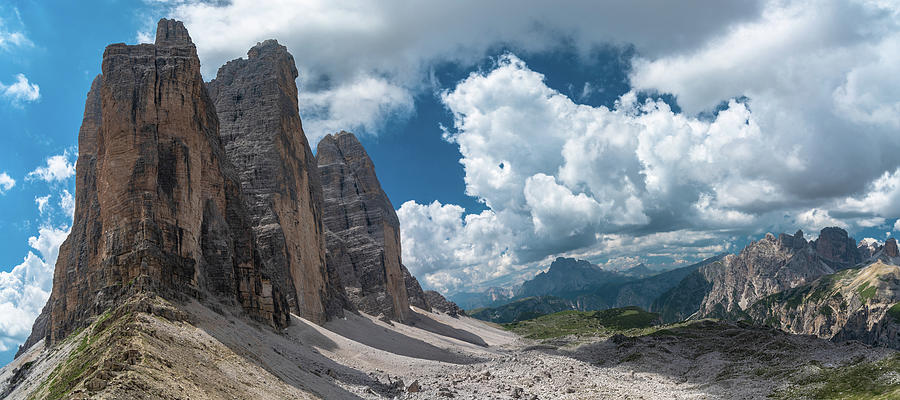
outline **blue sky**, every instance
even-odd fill
[[[0,117],[5,145],[0,148],[0,250],[0,362],[7,362],[45,300],[55,253],[69,225],[74,164],[84,99],[108,43],[150,41],[159,17],[183,19],[197,45],[206,80],[226,61],[243,56],[257,41],[275,37],[293,53],[299,70],[301,116],[311,144],[326,134],[342,129],[356,132],[374,160],[380,180],[401,218],[404,262],[425,286],[448,293],[522,281],[560,255],[582,257],[615,269],[643,262],[660,265],[682,264],[724,251],[734,251],[766,232],[805,230],[810,237],[824,226],[841,225],[857,238],[883,239],[894,230],[900,210],[900,30],[897,4],[879,1],[743,1],[710,6],[704,1],[571,2],[560,5],[534,1],[381,2],[156,0],[136,1],[10,1],[0,3]]]

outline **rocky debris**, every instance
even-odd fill
[[[812,365],[838,366],[862,360],[873,360],[888,357],[894,352],[884,349],[874,350],[858,343],[837,344],[806,336],[789,335],[774,329],[729,322],[698,321],[686,326],[674,326],[650,335],[631,337],[624,340],[593,339],[587,342],[568,343],[555,350],[547,349],[528,350],[534,342],[526,340],[496,349],[497,353],[488,360],[472,365],[443,364],[418,368],[412,373],[422,386],[422,391],[405,395],[410,399],[435,399],[448,392],[461,399],[514,398],[522,399],[551,398],[633,398],[656,399],[689,398],[765,398],[775,391],[790,385]]]
[[[415,279],[406,270],[401,261],[399,220],[389,199],[382,189],[375,173],[374,165],[363,147],[353,134],[343,131],[333,135],[326,135],[317,146],[317,158],[325,200],[324,221],[326,231],[327,267],[336,271],[335,275],[340,277],[350,303],[360,310],[373,315],[382,315],[386,318],[406,322],[410,315],[410,295],[421,304],[427,304],[419,293],[420,286],[407,281]],[[409,294],[407,286],[412,286],[415,293]]]
[[[220,122],[220,136],[225,153],[237,172],[249,218],[255,234],[257,251],[264,272],[271,277],[273,286],[287,294],[292,309],[305,318],[317,322],[324,322],[326,316],[340,315],[346,305],[342,298],[344,290],[330,282],[325,266],[325,247],[322,218],[323,200],[318,167],[304,133],[298,111],[298,91],[295,81],[298,75],[293,56],[275,40],[266,40],[248,50],[247,57],[230,61],[219,69],[216,78],[207,84]]]
[[[435,311],[444,313],[454,317],[461,315],[466,315],[464,310],[458,307],[455,303],[451,302],[439,293],[433,290],[429,290],[424,292],[425,297],[427,302],[431,307]]]
[[[111,44],[103,54],[102,73],[95,81],[87,99],[83,122],[79,135],[79,156],[76,168],[76,207],[71,234],[60,248],[51,295],[40,320],[45,328],[36,325],[29,343],[43,336],[51,346],[105,310],[120,303],[124,296],[142,291],[152,291],[168,297],[204,297],[205,292],[240,305],[251,317],[275,327],[285,327],[289,320],[288,294],[272,283],[259,260],[238,179],[220,144],[218,117],[201,75],[196,49],[182,23],[163,19],[158,24],[156,43],[135,45]]]
[[[188,320],[175,322],[136,311],[110,313],[110,317],[61,344],[56,351],[31,351],[10,367],[0,368],[0,382],[6,381],[24,360],[35,360],[30,376],[10,394],[10,398],[48,397],[49,388],[70,389],[71,398],[135,398],[150,392],[165,398],[251,398],[476,399],[637,398],[650,399],[765,398],[817,371],[824,373],[850,365],[873,366],[876,361],[896,356],[897,352],[852,342],[839,344],[742,323],[702,321],[668,327],[648,335],[613,341],[595,337],[585,342],[559,338],[560,346],[538,348],[537,343],[464,317],[454,319],[442,314],[418,314],[493,340],[490,347],[473,346],[401,324],[387,324],[362,316],[351,315],[329,323],[362,321],[368,336],[397,337],[397,332],[406,336],[396,345],[415,347],[418,340],[453,354],[466,354],[469,362],[450,362],[423,355],[401,355],[386,347],[374,348],[323,328],[299,322],[280,333],[211,310],[198,303],[179,304],[151,301],[151,305],[134,306],[121,311],[174,307],[189,314]],[[868,368],[866,379],[881,381],[893,379],[893,371]],[[54,370],[64,374],[65,380],[54,380]],[[56,369],[69,358],[76,361]],[[78,343],[88,343],[81,351]]]

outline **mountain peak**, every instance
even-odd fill
[[[182,22],[172,19],[160,19],[158,23],[155,41],[155,45],[160,46],[179,46],[188,45],[193,46],[192,40],[187,30]]]
[[[364,148],[352,133],[342,131],[333,135],[326,135],[318,144],[316,157],[320,173],[325,201],[323,215],[326,234],[327,260],[330,269],[335,269],[342,282],[350,302],[358,309],[370,314],[405,322],[411,317],[409,299],[413,295],[413,304],[428,304],[418,283],[406,278],[409,274],[401,260],[400,225],[396,212],[384,192],[376,175],[374,165]]]
[[[793,236],[789,234],[783,233],[778,236],[778,241],[783,247],[793,249],[801,249],[805,247],[808,243],[804,238],[802,230],[798,230]]]
[[[817,239],[813,241],[816,252],[827,263],[833,268],[840,269],[851,267],[861,262],[862,260],[856,241],[848,235],[847,231],[839,227],[827,227],[822,229]]]
[[[896,257],[900,256],[900,252],[898,249],[897,240],[894,238],[890,238],[885,241],[884,250],[884,255],[891,257]]]

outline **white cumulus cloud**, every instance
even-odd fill
[[[662,100],[639,101],[636,92],[625,93],[612,109],[579,104],[545,84],[544,77],[513,55],[505,55],[491,71],[475,72],[441,97],[454,117],[454,126],[444,136],[460,148],[467,194],[485,203],[496,230],[508,233],[478,239],[490,242],[481,249],[494,252],[489,257],[506,259],[505,272],[523,271],[554,254],[576,254],[623,258],[638,247],[621,245],[628,238],[644,238],[668,232],[689,232],[692,239],[655,252],[679,260],[721,249],[726,240],[767,229],[804,230],[815,232],[826,226],[871,227],[884,225],[886,217],[895,216],[898,173],[886,172],[873,176],[862,199],[853,198],[857,185],[846,185],[829,197],[820,190],[798,187],[798,181],[839,178],[823,176],[834,168],[852,170],[858,161],[851,157],[825,158],[821,151],[839,145],[851,155],[874,147],[869,142],[844,142],[844,137],[810,136],[810,142],[795,142],[776,129],[768,129],[759,121],[768,119],[767,110],[756,112],[748,99],[729,98],[713,116],[678,113]],[[452,256],[441,261],[442,268],[421,268],[418,252],[453,255],[471,239],[463,210],[444,204],[440,208],[457,212],[453,225],[461,238],[428,244],[427,248],[404,249],[404,259],[412,271],[428,270],[432,277],[454,277],[464,282],[494,277],[465,263],[454,262]],[[418,243],[433,232],[406,229],[407,224],[425,225],[422,216],[411,211],[430,207],[408,202],[401,207],[404,243]],[[838,218],[829,210],[849,201],[858,215]],[[894,166],[900,163],[900,155],[893,155]],[[892,139],[883,131],[882,141]]]
[[[15,179],[11,178],[5,171],[0,174],[0,194],[4,194],[15,186],[16,182]]]
[[[68,235],[70,229],[45,226],[40,228],[38,236],[29,238],[28,243],[37,253],[29,251],[21,263],[8,272],[0,272],[0,322],[0,352],[13,349],[24,341],[30,333],[33,323],[49,297],[52,283],[53,272],[60,245]]]
[[[0,95],[15,106],[20,106],[24,103],[37,101],[40,97],[40,89],[38,85],[30,82],[26,76],[20,73],[16,75],[16,81],[12,83],[8,84],[0,82]]]
[[[69,219],[71,219],[74,217],[75,205],[75,200],[74,196],[68,190],[64,190],[59,195],[60,199],[58,204],[60,208]]]
[[[217,67],[229,60],[243,56],[256,42],[275,37],[294,54],[300,73],[301,100],[307,101],[306,108],[316,108],[319,112],[303,114],[307,136],[318,138],[339,128],[352,129],[359,133],[379,134],[383,116],[406,113],[412,96],[430,88],[431,72],[436,65],[447,62],[473,65],[498,45],[508,45],[530,51],[551,49],[571,39],[584,55],[598,44],[636,44],[649,53],[666,54],[676,49],[697,47],[709,36],[721,32],[728,23],[750,18],[760,11],[760,1],[723,2],[714,5],[698,0],[674,2],[653,0],[614,3],[602,2],[578,2],[561,7],[553,3],[535,0],[502,0],[489,3],[472,0],[441,2],[411,2],[396,0],[374,2],[310,0],[278,0],[274,1],[236,0],[226,2],[188,1],[152,2],[166,14],[184,21],[198,47],[206,78],[211,78]],[[355,113],[343,107],[349,100],[346,96],[360,94],[361,108]],[[139,41],[150,41],[152,23],[135,34]]]
[[[5,19],[0,18],[0,50],[9,51],[17,48],[30,47],[34,45],[27,37],[25,33],[20,29],[22,24],[20,19],[17,18],[17,24],[20,28],[11,28]],[[16,11],[16,15],[18,18],[18,12]]]
[[[46,208],[51,196],[50,194],[43,196],[35,197],[35,202],[38,208],[40,214],[44,214],[46,210]]]
[[[56,182],[63,182],[74,176],[75,172],[75,161],[69,161],[70,156],[68,150],[62,154],[50,156],[45,161],[46,165],[37,168],[27,174],[26,178],[30,180],[41,180],[49,183]]]
[[[729,241],[768,230],[821,227],[824,223],[853,228],[882,226],[900,216],[896,200],[900,172],[900,88],[895,79],[900,52],[900,7],[889,1],[772,0],[727,2],[683,1],[583,2],[565,6],[541,1],[449,2],[251,1],[208,2],[187,0],[161,3],[168,15],[184,20],[198,46],[207,79],[215,67],[242,55],[258,41],[275,37],[294,54],[300,73],[300,104],[306,132],[313,140],[337,129],[356,129],[365,134],[378,134],[387,118],[414,114],[415,96],[437,90],[454,120],[446,140],[459,146],[467,194],[480,200],[488,210],[471,215],[454,204],[406,202],[400,207],[405,263],[431,286],[451,290],[456,286],[491,281],[527,271],[553,255],[566,254],[628,261],[638,250],[680,260],[725,249]],[[478,71],[448,90],[435,87],[437,66],[450,64],[469,69],[501,47],[525,56],[556,49],[569,44],[582,56],[605,44],[635,49],[628,76],[632,89],[609,108],[580,104],[547,85],[541,75],[515,56],[502,56],[490,71]],[[657,99],[656,94],[671,94],[678,107]],[[575,96],[606,89],[585,85]]]

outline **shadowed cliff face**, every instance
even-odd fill
[[[323,200],[318,168],[302,128],[298,110],[296,79],[298,75],[294,60],[285,47],[271,39],[251,48],[246,59],[232,60],[218,70],[217,78],[207,84],[220,121],[220,135],[229,161],[235,166],[256,238],[257,249],[264,270],[273,280],[273,284],[289,295],[291,306],[298,314],[312,321],[323,322],[327,316],[341,315],[346,302],[343,298],[343,290],[329,281],[325,266],[325,246],[322,219]]]
[[[288,295],[279,284],[273,286],[254,249],[254,237],[242,198],[240,183],[219,142],[219,125],[215,109],[202,80],[197,52],[184,26],[175,20],[160,20],[155,44],[134,45],[112,44],[104,52],[101,75],[95,81],[88,96],[83,125],[79,134],[76,205],[72,232],[60,249],[51,296],[28,343],[47,337],[51,343],[61,339],[132,292],[148,290],[169,297],[216,295],[227,302],[239,304],[251,317],[276,327],[286,326],[289,320]]]
[[[410,303],[404,271],[401,261],[399,221],[393,207],[378,182],[371,159],[353,134],[345,132],[324,137],[317,146],[317,157],[325,201],[324,221],[326,229],[326,244],[328,252],[328,267],[337,271],[350,301],[360,310],[373,315],[380,315],[403,322],[408,321]],[[423,298],[420,302],[427,304]]]

